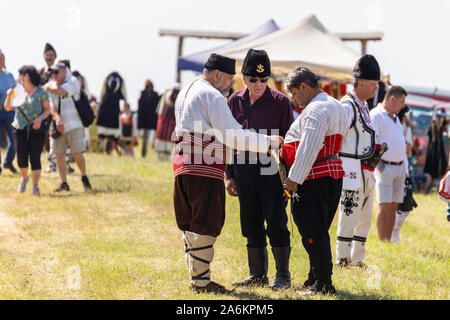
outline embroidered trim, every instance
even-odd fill
[[[354,208],[358,207],[358,203],[355,202],[359,201],[359,191],[353,191],[343,190],[344,192],[343,196],[340,203],[344,206],[344,210],[343,210],[346,215],[349,216],[354,213],[353,212],[353,208]]]

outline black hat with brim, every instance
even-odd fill
[[[243,62],[243,65],[241,71],[243,75],[255,77],[267,77],[271,75],[271,67],[270,60],[265,50],[261,50],[249,49]]]
[[[236,61],[233,59],[226,57],[213,53],[212,53],[208,59],[204,66],[204,68],[212,70],[218,70],[225,73],[232,75],[235,75],[235,67]]]
[[[379,65],[377,61],[374,56],[367,54],[361,57],[357,62],[353,70],[353,76],[358,79],[370,80],[374,80],[379,81],[381,74]]]
[[[51,51],[55,52],[56,55],[56,51],[52,45],[48,43],[46,43],[44,50],[44,54],[49,51]]]

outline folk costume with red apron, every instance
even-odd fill
[[[231,151],[227,153],[225,146],[257,152],[267,152],[270,145],[270,140],[268,136],[260,135],[247,130],[243,130],[233,117],[222,94],[205,79],[197,79],[189,85],[181,90],[176,101],[175,108],[176,125],[175,132],[177,138],[173,156],[174,180],[174,205],[176,221],[179,228],[183,233],[183,239],[185,244],[186,260],[191,278],[191,286],[198,288],[205,287],[211,282],[209,266],[214,256],[213,246],[217,237],[221,232],[225,217],[225,199],[224,172],[227,154],[231,155]]]
[[[285,144],[282,149],[281,156],[287,165],[291,165],[289,173],[289,179],[298,183],[297,195],[291,203],[293,217],[302,237],[302,243],[309,255],[310,267],[309,277],[305,284],[309,286],[315,284],[321,288],[331,288],[332,260],[330,240],[328,232],[338,206],[344,173],[341,161],[338,156],[344,136],[346,136],[349,128],[348,119],[340,103],[335,99],[322,92],[317,95],[304,109],[300,116],[295,120],[286,136]]]

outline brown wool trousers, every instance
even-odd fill
[[[175,178],[173,196],[176,221],[180,230],[192,232],[202,235],[206,235],[216,237],[220,234],[224,224],[225,218],[225,188],[223,180],[198,176],[188,175],[180,175]]]

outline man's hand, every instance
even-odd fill
[[[64,133],[64,123],[61,117],[60,116],[56,118],[55,121],[57,128],[57,129],[60,133]]]
[[[288,178],[286,183],[287,187],[287,190],[290,192],[295,192],[297,191],[298,185],[297,183],[293,181]]]
[[[43,120],[39,117],[33,120],[33,129],[37,130],[40,129],[42,121]]]
[[[234,197],[238,196],[238,194],[234,179],[226,179],[225,182],[225,186],[227,191],[229,195]]]
[[[279,147],[284,142],[284,138],[280,136],[277,136],[273,135],[271,136],[270,137],[270,146],[275,149]]]

